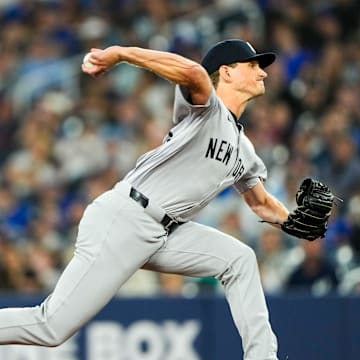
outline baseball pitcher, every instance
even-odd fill
[[[232,185],[260,219],[302,239],[315,240],[325,234],[334,198],[327,186],[311,179],[304,180],[297,194],[297,208],[290,212],[275,198],[266,191],[263,184],[267,175],[266,168],[247,137],[239,120],[249,100],[265,93],[264,81],[268,74],[263,70],[275,60],[275,53],[257,53],[249,43],[238,39],[230,39],[215,44],[205,55],[200,64],[176,54],[134,47],[113,46],[102,50],[93,48],[83,61],[82,70],[89,75],[96,76],[123,62],[144,68],[176,84],[173,117],[174,125],[160,146],[140,157],[135,166],[115,187],[96,198],[87,208],[80,223],[74,255],[59,280],[52,294],[38,307],[0,309],[0,344],[35,344],[45,346],[57,346],[74,334],[107,304],[126,280],[139,268],[198,277],[215,277],[221,282],[235,323],[241,337],[246,360],[277,360],[277,340],[271,328],[255,255],[252,249],[238,240],[217,230],[192,221],[196,214],[224,189]]]

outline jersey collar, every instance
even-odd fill
[[[230,114],[231,114],[235,124],[239,131],[241,131],[243,128],[242,124],[240,123],[240,119],[238,119],[234,113],[230,110],[229,109]]]

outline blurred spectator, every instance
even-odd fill
[[[335,266],[326,257],[324,249],[324,239],[318,239],[318,240],[311,242],[304,240],[301,242],[304,255],[302,262],[290,273],[285,285],[287,290],[294,292],[295,291],[308,293],[316,296],[325,294],[336,290],[339,281],[337,276]]]
[[[175,296],[179,296],[183,295],[183,291],[185,282],[185,278],[183,276],[175,274],[170,274],[162,273],[158,275],[160,276],[161,293],[163,295],[172,297]]]
[[[298,32],[294,24],[287,19],[285,14],[280,14],[282,15],[274,16],[270,24],[273,33],[272,38],[273,45],[279,53],[285,66],[284,71],[289,84],[294,80],[295,80],[303,68],[314,60],[315,54],[310,49],[305,46],[302,46],[301,41],[301,32]]]
[[[355,294],[360,295],[360,193],[358,193],[352,197],[349,202],[346,214],[346,218],[350,231],[348,239],[348,246],[344,245],[337,251],[337,258],[342,274],[342,279],[338,289],[342,295]]]
[[[285,243],[285,238],[279,229],[271,228],[267,228],[261,234],[257,250],[258,260],[262,283],[265,293],[272,294],[281,293],[284,289],[285,282],[289,274],[298,263],[300,259],[298,248],[289,249]]]
[[[28,262],[24,251],[17,248],[9,242],[10,239],[5,235],[1,233],[0,252],[0,291],[14,291],[24,293],[38,292],[42,290],[41,284],[36,274]]]
[[[51,155],[51,139],[46,136],[42,137],[38,136],[34,137],[30,139],[23,149],[19,149],[10,156],[5,167],[5,173],[6,181],[10,184],[13,191],[20,197],[28,196],[35,192],[41,191],[42,186],[53,184],[57,181],[56,167],[52,164]]]
[[[356,146],[352,137],[347,133],[340,133],[335,135],[334,133],[328,148],[329,156],[322,164],[318,166],[318,178],[329,185],[335,194],[342,199],[347,199],[360,190],[360,158],[356,156]]]
[[[12,104],[9,98],[4,97],[0,93],[0,106],[1,110],[0,115],[0,165],[3,165],[10,153],[15,150],[15,136],[17,128]],[[1,58],[0,63],[1,65]]]
[[[58,279],[60,275],[59,267],[57,266],[56,257],[55,253],[46,249],[38,245],[32,244],[27,247],[26,253],[26,259],[27,265],[34,277],[37,281],[39,285],[39,289],[45,291],[49,291],[53,289],[56,284]]]
[[[58,165],[58,175],[60,180],[66,183],[72,183],[93,175],[105,169],[109,164],[109,159],[104,140],[97,135],[97,127],[89,121],[82,121],[79,117],[66,120],[74,122],[73,126],[75,131],[57,141],[54,150],[54,155]]]
[[[140,269],[133,274],[130,278],[120,289],[117,296],[124,297],[154,296],[163,290],[160,287],[159,274],[154,272],[149,271]],[[166,290],[163,291],[166,293]]]
[[[219,229],[224,232],[236,238],[240,239],[241,237],[242,232],[241,219],[236,209],[233,209],[229,208],[222,216],[220,220]]]
[[[0,212],[1,226],[3,231],[9,236],[10,236],[12,241],[17,243],[24,242],[24,237],[26,233],[32,217],[34,217],[36,212],[36,208],[31,202],[26,200],[22,200],[16,197],[9,186],[4,185],[0,187]]]

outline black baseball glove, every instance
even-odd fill
[[[335,196],[331,192],[327,185],[307,177],[302,183],[296,195],[296,200],[297,206],[295,210],[289,214],[288,219],[281,225],[281,229],[285,232],[296,237],[312,241],[318,238],[324,237],[327,230],[328,221],[331,214]]]

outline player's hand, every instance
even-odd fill
[[[102,50],[103,49],[92,48],[89,54],[90,54],[86,62],[83,62],[82,67],[82,71],[92,76],[97,76],[104,73],[109,70],[116,65],[121,61],[119,53],[119,46],[112,46]]]

